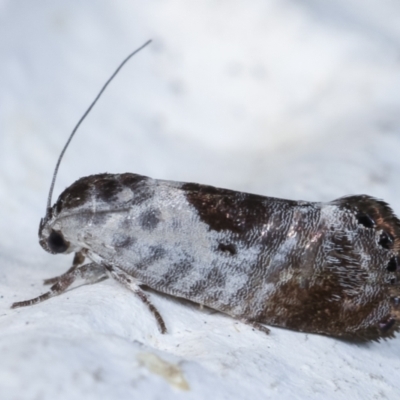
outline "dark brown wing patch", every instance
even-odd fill
[[[269,216],[273,210],[271,206],[273,203],[271,198],[267,198],[263,196],[224,189],[198,184],[188,183],[181,186],[188,201],[197,211],[201,220],[208,225],[210,229],[219,232],[224,230],[239,234],[247,232],[252,229],[255,223],[258,224],[263,221],[267,221]],[[279,207],[277,203],[286,204],[286,208],[296,204],[298,202],[286,200],[273,199],[277,209]]]

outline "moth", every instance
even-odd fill
[[[12,304],[13,308],[35,304],[64,292],[74,283],[95,283],[110,276],[132,291],[144,302],[155,317],[161,332],[167,332],[164,320],[143,289],[148,288],[210,307],[267,332],[265,325],[356,340],[376,340],[393,337],[400,328],[400,290],[399,279],[400,221],[386,203],[366,195],[348,196],[324,203],[286,200],[198,184],[159,180],[131,173],[93,175],[79,179],[64,191],[52,207],[50,202],[60,160],[79,125],[124,63],[151,41],[149,41],[126,58],[105,85],[73,131],[58,160],[49,194],[46,213],[39,226],[39,244],[51,254],[75,254],[72,267],[63,275],[44,281],[52,286],[48,292],[34,299]]]

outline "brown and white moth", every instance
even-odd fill
[[[165,322],[141,287],[146,286],[157,291],[205,305],[268,332],[264,324],[349,339],[376,340],[393,337],[400,328],[400,287],[399,283],[400,221],[386,203],[365,195],[349,196],[325,203],[285,200],[197,184],[157,180],[135,174],[100,174],[81,178],[65,190],[51,208],[51,199],[55,178],[62,156],[77,128],[111,80],[129,58],[150,42],[147,42],[124,61],[106,84],[72,133],[58,161],[50,190],[46,214],[40,223],[39,236],[41,247],[53,254],[75,252],[74,264],[65,274],[44,282],[53,285],[48,292],[34,299],[13,304],[13,308],[35,304],[65,291],[79,278],[84,283],[93,283],[108,277],[114,278],[137,294],[147,305],[156,318],[161,332],[166,332]]]

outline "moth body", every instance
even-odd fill
[[[49,192],[46,214],[39,225],[39,242],[46,251],[55,254],[76,253],[71,268],[61,276],[45,280],[45,284],[51,284],[50,290],[37,298],[12,304],[14,308],[35,304],[64,292],[77,280],[89,284],[111,277],[135,293],[153,314],[162,333],[166,331],[165,321],[141,287],[146,286],[157,291],[205,305],[268,332],[264,324],[346,338],[373,340],[392,337],[400,328],[400,289],[399,280],[400,222],[386,203],[365,195],[344,197],[327,203],[316,203],[278,199],[197,184],[157,180],[134,174],[100,174],[81,178],[64,191],[51,208],[51,200],[55,181],[62,157],[78,128],[108,85],[127,61],[152,41],[148,41],[125,59],[107,81],[73,130],[58,158]]]
[[[348,338],[375,339],[392,336],[399,328],[399,295],[397,262],[400,245],[400,223],[386,204],[367,196],[346,197],[327,203],[316,203],[278,199],[196,184],[157,180],[134,174],[101,174],[82,178],[65,190],[41,222],[39,236],[41,247],[52,253],[75,253],[81,257],[72,269],[84,275],[89,270],[79,271],[84,256],[96,267],[96,278],[92,271],[88,283],[111,276],[138,292],[143,284],[157,291],[205,305],[249,323],[274,325],[302,331]],[[32,304],[24,301],[15,306]]]

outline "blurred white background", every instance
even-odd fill
[[[387,200],[400,215],[399,185],[400,117],[400,3],[393,0],[297,0],[219,0],[198,1],[170,0],[122,1],[0,0],[0,395],[0,399],[143,398],[185,399],[222,398],[395,398],[400,390],[398,378],[399,339],[379,344],[355,345],[328,338],[274,329],[269,338],[220,314],[213,314],[160,295],[151,295],[167,322],[169,334],[161,337],[149,312],[129,293],[110,281],[72,291],[35,307],[10,311],[10,304],[42,293],[41,280],[63,272],[71,265],[69,257],[46,255],[37,242],[37,228],[44,213],[53,167],[69,133],[111,73],[128,53],[152,37],[152,45],[133,58],[116,78],[82,126],[66,154],[60,170],[53,201],[64,188],[83,175],[104,172],[134,172],[162,179],[197,182],[273,196],[316,201],[330,200],[347,194],[366,193]],[[169,364],[188,386],[176,384],[154,370],[170,371]]]

